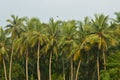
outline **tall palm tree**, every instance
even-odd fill
[[[57,57],[57,49],[58,51],[57,45],[58,41],[57,41],[59,34],[60,31],[59,30],[61,21],[57,21],[55,22],[53,18],[51,18],[47,26],[47,30],[46,28],[47,32],[47,34],[49,41],[48,45],[47,43],[48,50],[46,47],[47,51],[50,51],[49,64],[49,80],[51,80],[51,67],[53,52]]]
[[[28,58],[29,54],[30,42],[29,44],[30,34],[32,33],[28,32],[23,32],[20,37],[21,38],[18,38],[15,42],[14,46],[16,51],[17,51],[17,54],[19,51],[19,55],[22,55],[22,57],[24,53],[26,57],[26,80],[28,80]]]
[[[108,40],[110,37],[108,33],[111,31],[107,32],[106,32],[108,28],[109,28],[107,23],[108,19],[108,16],[104,16],[102,13],[101,15],[97,16],[99,15],[95,15],[95,20],[92,19],[92,23],[90,22],[89,21],[88,25],[84,25],[84,28],[88,30],[85,30],[86,33],[83,35],[87,35],[82,39],[84,39],[81,45],[81,48],[85,48],[85,50],[89,50],[91,45],[91,48],[94,44],[95,46],[97,42],[98,49],[102,51],[103,55],[104,65],[104,70],[106,70],[106,65],[105,67],[106,63],[106,60],[104,51],[105,53],[107,50],[108,44]],[[100,78],[99,74],[100,76],[99,71],[99,61],[100,55],[97,51],[97,60],[96,61],[97,65],[98,79],[99,80],[100,80]],[[86,20],[85,21],[86,23]]]
[[[11,35],[12,43],[12,48],[11,52],[10,61],[9,74],[9,80],[11,80],[11,75],[12,63],[12,59],[13,55],[14,51],[13,53],[14,47],[14,40],[19,37],[21,32],[21,28],[19,27],[23,26],[23,20],[25,19],[21,18],[17,17],[19,16],[11,15],[12,20],[8,19],[7,21],[9,24],[5,27],[7,28],[5,32],[9,35]]]
[[[111,34],[110,36],[110,32],[112,34],[111,30],[109,29],[108,20],[108,16],[105,16],[102,14],[99,15],[95,14],[95,20],[92,19],[92,25],[93,23],[92,27],[92,31],[88,37],[87,41],[88,39],[89,41],[87,42],[90,42],[90,44],[95,45],[97,42],[98,49],[101,50],[103,56],[104,70],[106,70],[106,57],[105,53],[108,49],[108,47],[110,44],[109,45],[107,44],[114,41],[115,43],[115,40]],[[100,78],[99,74],[100,76],[99,71],[99,62],[100,54],[98,51],[97,58],[97,62],[96,60],[97,64],[97,68],[98,76],[98,80],[100,80]]]
[[[4,69],[5,80],[8,80],[7,75],[6,67],[5,56],[6,56],[8,51],[9,51],[10,47],[10,42],[8,38],[7,38],[5,33],[3,29],[0,27],[0,57],[2,58]]]
[[[104,70],[106,70],[106,65],[105,67],[106,63],[106,62],[105,58],[106,60],[104,52],[107,50],[107,45],[106,38],[104,34],[104,31],[107,27],[108,29],[108,23],[107,25],[108,17],[109,16],[104,16],[102,13],[101,15],[97,16],[99,15],[95,15],[95,20],[92,19],[93,26],[92,27],[92,32],[86,37],[86,41],[88,44],[88,42],[93,45],[95,45],[97,43],[98,44],[98,48],[103,51],[104,65]],[[99,71],[99,58],[100,56],[98,52],[97,54],[97,62],[96,60],[97,65],[98,79],[99,80],[100,80],[100,77],[99,74],[100,76]]]
[[[30,45],[33,47],[37,46],[37,72],[38,80],[41,80],[40,69],[40,65],[39,67],[40,63],[39,65],[40,61],[41,52],[40,54],[42,47],[40,47],[46,45],[46,44],[48,41],[47,37],[44,31],[44,29],[40,21],[38,20],[40,19],[34,18],[31,19],[32,23],[30,23],[34,26],[33,27],[31,34],[32,33],[30,36],[29,42],[30,40]]]
[[[78,80],[78,76],[80,67],[82,60],[82,55],[81,57],[82,52],[81,52],[84,46],[85,47],[83,44],[85,43],[86,36],[89,35],[90,31],[91,32],[90,26],[91,28],[91,23],[88,17],[85,17],[84,22],[78,21],[77,26],[78,24],[77,29],[77,35],[76,40],[77,38],[76,42],[77,44],[76,49],[76,53],[74,55],[74,60],[75,62],[78,58],[79,60],[76,72],[75,79],[76,80]]]
[[[106,70],[106,65],[105,67],[106,63],[105,52],[107,49],[107,45],[108,47],[107,42],[107,38],[106,40],[107,36],[110,36],[108,35],[110,34],[106,33],[108,28],[108,22],[107,24],[108,20],[108,16],[104,16],[103,14],[99,15],[95,15],[95,20],[92,20],[93,24],[93,28],[95,29],[95,34],[98,35],[99,39],[98,42],[99,40],[98,44],[98,48],[102,50],[103,54],[104,64],[104,70]]]
[[[67,49],[63,52],[70,53],[66,55],[68,55],[68,58],[70,58],[70,66],[71,64],[70,68],[71,72],[70,70],[71,75],[70,76],[70,80],[73,80],[74,76],[72,75],[74,74],[73,71],[73,55],[75,52],[75,47],[74,46],[76,45],[75,40],[76,35],[75,37],[76,31],[76,23],[73,19],[72,21],[64,22],[63,23],[61,29],[61,39],[59,45],[60,45],[64,48],[62,49],[66,48]]]

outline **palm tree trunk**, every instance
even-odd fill
[[[41,80],[40,71],[39,61],[40,57],[40,53],[39,48],[40,50],[40,44],[38,42],[38,46],[37,59],[37,72],[38,80]]]
[[[78,80],[78,75],[80,67],[81,62],[81,58],[78,64],[76,75],[75,80]]]
[[[64,62],[64,58],[62,57],[63,69],[63,80],[65,80],[65,69]]]
[[[5,61],[3,56],[3,62],[4,70],[5,80],[7,80],[7,75],[6,70],[6,66]]]
[[[52,55],[52,51],[51,51],[49,63],[49,80],[51,80],[51,65]]]
[[[11,80],[11,74],[12,64],[12,60],[14,47],[12,45],[12,52],[10,57],[10,61],[9,72],[9,80]]]
[[[97,60],[97,70],[98,80],[100,80],[100,76],[99,69],[99,55],[98,53]]]
[[[71,63],[70,61],[71,67],[71,80],[73,80],[73,61],[71,57]]]
[[[26,58],[26,80],[28,80],[28,51],[27,49]]]
[[[103,50],[103,54],[104,64],[104,70],[106,70],[106,59],[104,51]]]

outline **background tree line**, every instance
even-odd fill
[[[3,27],[5,28],[0,27],[0,80],[119,80],[120,78],[120,12],[115,12],[116,18],[112,19],[102,14],[95,14],[94,18],[85,17],[83,21],[77,20],[69,20],[67,21],[55,20],[51,17],[48,23],[41,22],[38,18],[19,17],[14,15],[11,15],[11,19],[6,20],[8,21],[7,25]]]

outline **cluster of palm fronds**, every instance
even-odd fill
[[[12,15],[11,17],[12,18],[7,20],[8,24],[3,28],[1,26],[0,31],[0,59],[1,63],[0,68],[0,80],[55,80],[118,80],[120,77],[120,13],[118,12],[114,14],[116,14],[116,18],[114,19],[109,18],[109,17],[102,14],[96,14],[94,18],[92,19],[88,17],[85,17],[84,21],[74,20],[65,21],[50,19],[48,23],[44,23],[39,20],[38,18],[28,18],[26,17],[20,18],[17,16]]]

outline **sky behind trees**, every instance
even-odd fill
[[[104,13],[106,15],[110,15],[110,17],[114,17],[114,12],[116,12],[120,11],[120,4],[119,6],[120,1],[118,0],[0,0],[0,26],[4,26],[6,23],[6,19],[10,18],[10,15],[13,14],[17,15],[21,17],[25,16],[30,17],[37,17],[42,21],[47,22],[52,16],[55,19],[65,20],[72,19],[81,20],[86,16],[92,16],[96,13]],[[60,17],[55,17],[58,16]]]

